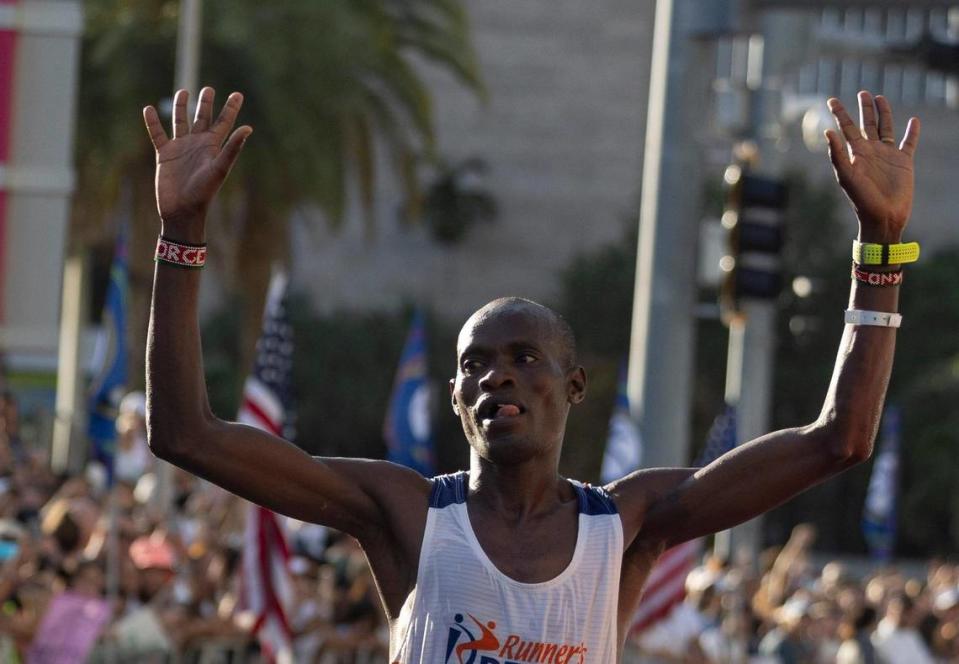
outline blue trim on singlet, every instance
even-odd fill
[[[465,470],[456,473],[434,477],[430,497],[430,507],[441,509],[453,504],[461,504],[466,502],[466,481],[468,474]],[[611,496],[602,487],[596,487],[573,480],[569,480],[577,494],[579,512],[586,515],[610,515],[619,513]]]
[[[430,496],[430,507],[442,509],[452,504],[465,503],[466,499],[465,480],[466,474],[465,470],[460,472],[446,475],[438,476],[433,478],[433,485]]]
[[[575,480],[569,480],[577,492],[579,504],[579,510],[581,514],[590,515],[613,515],[619,513],[612,498],[606,490],[600,487],[594,487],[588,484],[584,484]]]

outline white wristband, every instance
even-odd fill
[[[902,321],[902,315],[897,313],[850,309],[845,311],[845,323],[847,324],[899,328]]]

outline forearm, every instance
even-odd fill
[[[739,446],[688,479],[653,505],[647,514],[643,529],[649,537],[663,539],[670,545],[735,525],[775,507],[804,490],[867,458],[871,451],[891,370],[895,338],[895,328],[847,325],[841,341],[835,368],[820,417],[811,425],[773,432]],[[897,287],[875,287],[854,283],[850,295],[851,308],[895,312],[898,298]]]
[[[179,267],[158,262],[155,269],[147,343],[146,386],[148,399],[147,420],[151,449],[161,457],[178,453],[185,436],[199,431],[213,419],[208,403],[204,377],[198,317],[200,269]],[[164,224],[161,233],[170,240],[191,243],[203,243],[202,219],[192,223],[176,225]]]
[[[892,368],[897,332],[896,328],[847,324],[843,333],[832,378],[817,425],[828,433],[828,439],[839,455],[846,456],[853,461],[862,461],[871,454],[872,446],[880,421],[886,392]],[[848,308],[862,310],[884,312],[898,312],[899,286],[869,286],[853,279]],[[882,239],[887,242],[899,242],[898,238]]]

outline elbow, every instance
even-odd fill
[[[189,450],[189,444],[182,436],[166,427],[159,427],[147,426],[147,437],[148,447],[155,457],[178,466],[185,455],[185,450]]]
[[[837,452],[837,457],[840,463],[842,469],[849,468],[864,462],[868,460],[872,454],[873,444],[872,438],[855,438],[846,442]]]
[[[197,451],[197,440],[203,437],[205,431],[213,427],[213,417],[205,418],[201,416],[190,418],[179,417],[160,412],[148,405],[146,422],[148,447],[157,458],[182,467],[189,461],[191,455]]]
[[[872,453],[876,433],[875,426],[862,423],[840,422],[836,420],[818,422],[811,427],[811,432],[815,437],[824,454],[838,470],[844,470],[864,462],[869,459]]]

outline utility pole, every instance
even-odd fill
[[[84,372],[80,361],[81,351],[80,347],[89,299],[89,277],[85,252],[76,252],[66,257],[63,270],[61,299],[56,401],[50,463],[53,473],[78,473],[82,468],[86,451],[82,443],[85,433],[82,428],[85,423],[80,414],[87,414],[81,398],[84,394]]]
[[[638,248],[628,380],[628,391],[632,414],[646,443],[645,466],[680,466],[688,463],[693,365],[694,321],[700,188],[700,156],[697,149],[697,128],[704,127],[700,103],[710,79],[711,46],[708,41],[694,39],[703,11],[710,12],[709,3],[692,0],[659,0],[656,4]]]
[[[202,0],[181,0],[179,17],[176,58],[175,84],[178,89],[187,89],[193,99],[197,93],[202,27]]]

